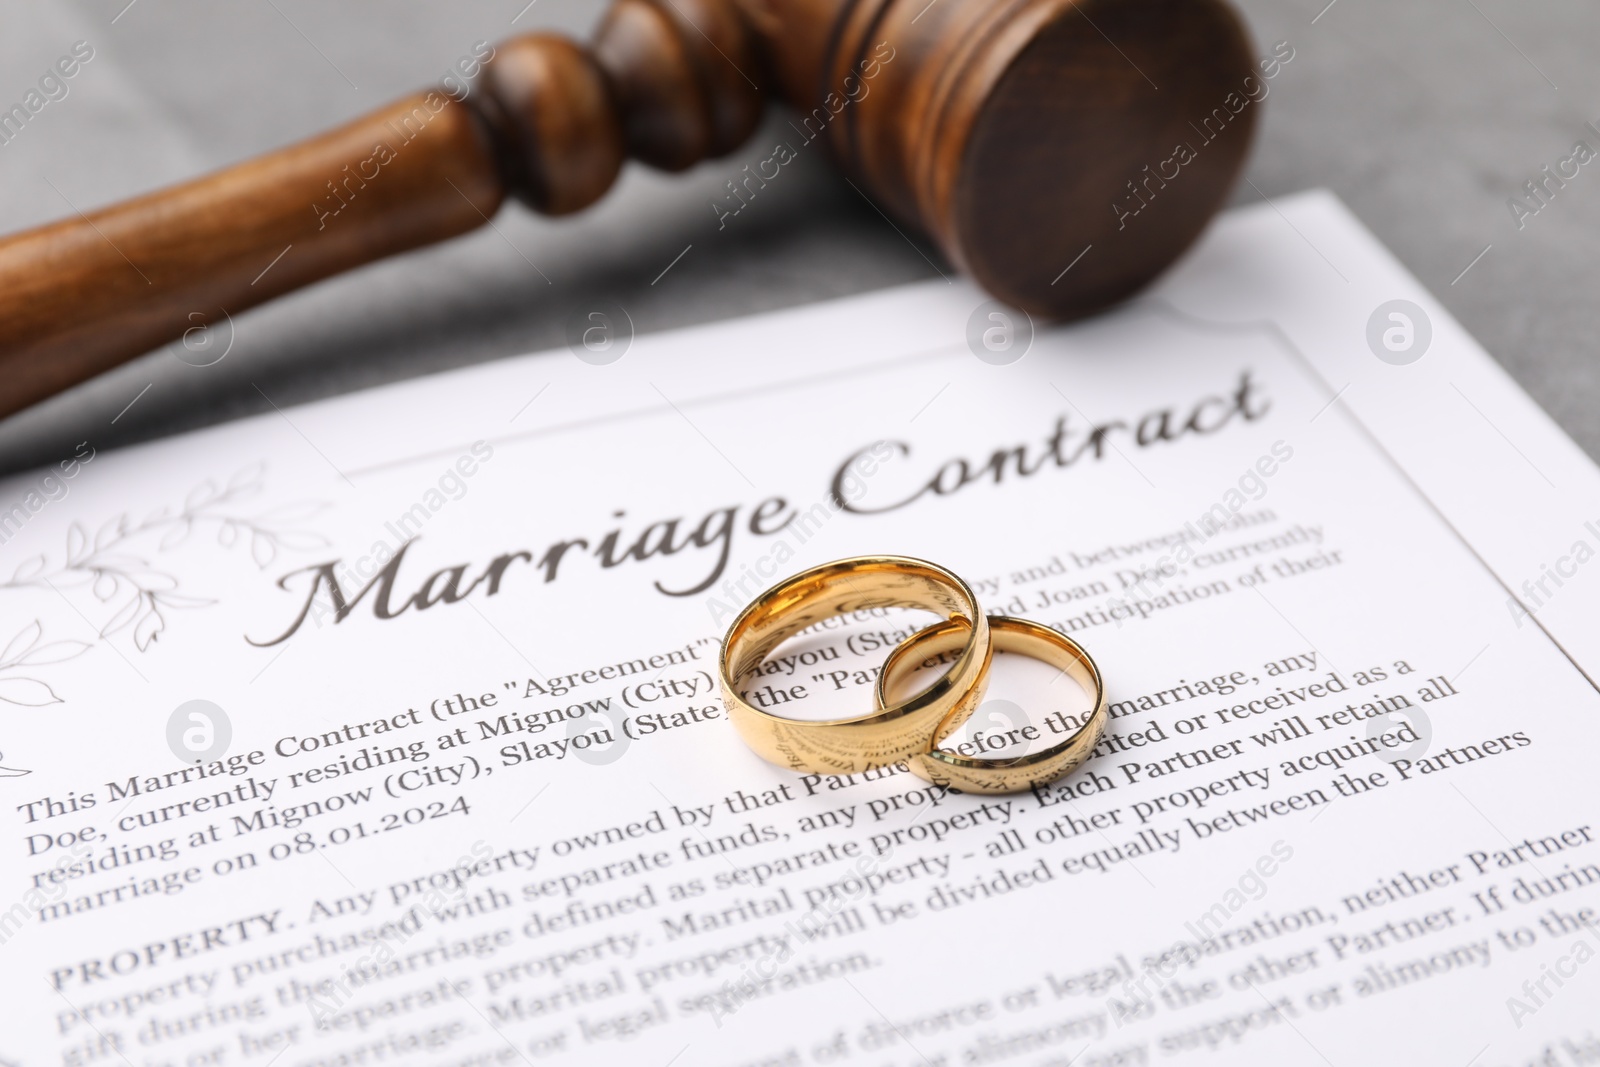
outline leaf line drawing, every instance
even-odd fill
[[[41,707],[62,701],[49,684],[39,679],[15,673],[24,668],[34,668],[63,662],[76,658],[94,646],[88,642],[70,639],[41,643],[44,633],[42,621],[35,619],[15,634],[0,651],[0,703],[29,707]],[[31,773],[28,769],[12,767],[0,763],[0,778],[18,777]],[[0,752],[0,762],[5,758]]]
[[[72,660],[131,627],[133,645],[146,653],[167,628],[167,612],[207,607],[216,601],[179,592],[179,578],[152,564],[149,556],[174,551],[199,533],[213,533],[224,550],[247,544],[252,561],[263,571],[285,550],[309,550],[330,544],[323,535],[295,528],[328,508],[325,502],[307,501],[284,504],[258,514],[246,514],[240,504],[262,491],[266,464],[258,462],[238,471],[223,484],[208,478],[188,492],[181,508],[164,507],[137,520],[129,510],[104,521],[91,536],[87,527],[75,520],[69,524],[63,553],[55,564],[47,552],[25,559],[0,586],[0,595],[32,589],[60,590],[88,587],[102,604],[116,606],[92,642],[69,639],[44,642],[44,622],[36,618],[8,639],[0,653],[0,704],[36,708],[64,702],[48,682],[33,676],[37,668]],[[0,764],[0,778],[18,777],[32,772]]]
[[[67,661],[81,655],[92,647],[91,643],[77,640],[63,640],[41,645],[43,626],[41,620],[36,619],[12,637],[0,653],[0,702],[29,707],[40,707],[63,701],[46,682],[34,678],[7,673],[26,667],[35,667]]]
[[[49,556],[42,553],[23,561],[8,580],[0,583],[0,593],[33,587],[58,589],[88,586],[101,603],[121,602],[97,634],[103,640],[131,627],[134,646],[143,653],[167,630],[167,612],[205,607],[216,601],[180,593],[178,578],[150,564],[147,551],[135,556],[136,542],[153,543],[159,554],[178,548],[201,531],[214,531],[217,543],[225,549],[248,543],[250,555],[260,570],[272,564],[282,550],[306,550],[330,544],[323,535],[294,528],[325,510],[327,503],[312,501],[288,503],[255,515],[242,514],[237,504],[261,492],[266,465],[260,462],[239,470],[223,485],[209,478],[190,491],[180,509],[165,507],[138,520],[128,511],[102,522],[92,537],[85,525],[75,520],[69,525],[63,560],[52,568]]]

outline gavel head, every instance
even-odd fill
[[[1190,245],[1223,202],[1245,159],[1273,60],[1256,65],[1245,30],[1226,0],[617,0],[602,23],[590,54],[550,37],[509,41],[488,69],[484,99],[517,191],[542,211],[572,211],[602,194],[627,154],[672,171],[730,151],[756,129],[766,92],[778,93],[794,108],[792,149],[824,144],[878,209],[931,235],[948,257],[1000,300],[1038,314],[1067,319],[1102,309],[1148,283]]]
[[[915,223],[987,291],[1018,308],[1062,319],[1087,314],[1125,297],[1150,281],[1190,245],[1223,202],[1246,157],[1265,84],[1238,16],[1221,0],[745,0],[744,6],[766,45],[769,68],[806,129],[819,128],[848,171],[887,213]]]

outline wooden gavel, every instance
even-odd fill
[[[370,261],[455,236],[485,224],[509,194],[556,216],[577,211],[604,194],[629,156],[671,172],[726,154],[755,132],[769,88],[794,107],[796,140],[823,142],[876,206],[932,236],[946,256],[997,298],[1036,314],[1067,319],[1102,308],[1143,286],[1188,246],[1223,202],[1247,152],[1258,107],[1231,107],[1254,72],[1247,34],[1226,0],[615,0],[589,49],[547,34],[500,43],[477,79],[407,97],[338,129],[200,179],[0,240],[0,417],[222,317]]]

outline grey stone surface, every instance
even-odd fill
[[[406,377],[562,344],[564,317],[578,302],[601,293],[627,307],[641,333],[889,286],[947,270],[925,241],[912,245],[809,150],[721,231],[707,204],[727,176],[766,153],[785,128],[777,115],[746,150],[674,178],[632,167],[602,206],[569,220],[545,220],[512,206],[490,230],[376,265],[239,317],[232,352],[214,367],[192,367],[161,350],[0,423],[0,472],[51,461],[87,437],[102,449]],[[1600,368],[1593,354],[1597,312],[1591,295],[1600,261],[1600,163],[1587,166],[1519,229],[1505,201],[1582,139],[1600,149],[1600,68],[1589,54],[1600,31],[1600,8],[1574,0],[1529,4],[1503,0],[1243,0],[1259,47],[1289,40],[1296,58],[1273,83],[1263,126],[1238,204],[1323,185],[1334,190],[1593,457],[1600,456]],[[588,35],[603,6],[590,0],[454,0],[443,2],[260,0],[225,5],[196,0],[0,0],[0,102],[18,98],[78,39],[92,42],[96,58],[0,154],[0,231],[16,230],[169,183],[300,138],[436,79],[476,41],[539,28]]]

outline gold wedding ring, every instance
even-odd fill
[[[836,775],[854,774],[907,760],[930,749],[936,736],[947,736],[969,717],[982,697],[992,653],[989,624],[969,586],[953,573],[926,561],[900,556],[865,556],[823,564],[794,576],[765,591],[736,618],[723,642],[719,663],[723,699],[733,724],[750,747],[770,762],[799,771]],[[758,707],[743,695],[737,686],[786,639],[830,617],[883,606],[922,609],[946,616],[945,626],[954,626],[941,648],[960,651],[950,669],[929,687],[911,698],[856,717],[821,721],[796,720],[773,713],[784,709]]]
[[[993,645],[999,651],[1017,653],[1048,663],[1073,678],[1091,698],[1091,710],[1063,740],[1041,751],[1011,758],[986,758],[958,750],[938,748],[963,722],[946,721],[934,736],[932,747],[911,758],[910,767],[921,778],[966,792],[991,794],[1019,792],[1065,775],[1086,760],[1100,740],[1108,717],[1104,687],[1097,665],[1075,641],[1056,630],[1028,620],[1006,616],[992,616],[989,621]],[[887,695],[924,662],[968,645],[972,633],[964,620],[951,619],[915,633],[895,648],[881,669],[876,690],[879,706],[887,706]],[[1033,726],[1032,737],[1038,737],[1038,726]]]

